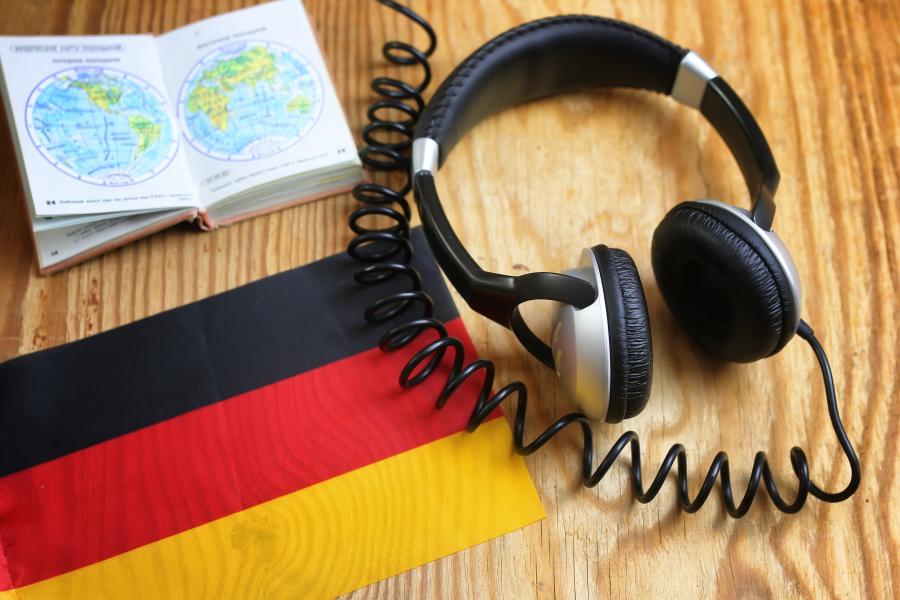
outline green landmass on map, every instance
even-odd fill
[[[106,112],[110,112],[113,106],[119,104],[122,96],[122,89],[115,85],[110,86],[104,82],[88,82],[76,80],[71,82],[70,86],[85,92],[92,104]],[[161,133],[161,126],[147,117],[140,115],[131,115],[128,120],[129,126],[138,137],[138,142],[134,152],[134,158],[138,157],[158,141]]]
[[[109,112],[112,106],[119,103],[122,93],[122,89],[118,86],[108,86],[104,83],[100,82],[85,82],[77,80],[70,83],[70,86],[83,90],[94,105],[107,112]]]
[[[222,131],[227,130],[228,124],[228,112],[227,107],[229,100],[229,96],[221,92],[216,88],[199,85],[192,90],[187,102],[187,110],[192,113],[200,111],[206,114],[207,117],[214,127]]]
[[[135,159],[159,140],[161,129],[160,125],[149,119],[141,115],[133,115],[129,117],[129,126],[138,136],[138,143],[134,152]]]
[[[313,105],[307,95],[301,94],[296,96],[288,103],[287,108],[288,111],[294,111],[302,113],[306,113],[310,111]]]
[[[255,46],[239,54],[233,58],[221,61],[205,71],[201,76],[196,87],[192,90],[187,100],[187,110],[192,113],[199,111],[205,113],[212,125],[223,132],[228,129],[228,114],[227,107],[231,97],[231,93],[238,85],[247,85],[254,87],[262,81],[273,81],[278,74],[275,55],[263,46]]]

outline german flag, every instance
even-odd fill
[[[441,411],[433,407],[442,382],[439,375],[411,391],[400,391],[396,377],[414,349],[382,354],[376,340],[385,327],[371,327],[362,320],[363,308],[392,286],[358,286],[351,277],[356,264],[341,254],[81,341],[21,357],[0,365],[0,598],[266,597],[271,598],[327,597],[343,593],[513,530],[544,516],[522,460],[514,455],[508,425],[497,413],[474,434],[464,433],[475,390],[463,391]],[[416,266],[451,334],[462,339],[472,357],[474,350],[419,230],[413,233]]]

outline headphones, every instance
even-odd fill
[[[510,406],[513,449],[520,455],[534,454],[569,425],[579,428],[582,435],[580,470],[584,486],[597,486],[624,451],[630,451],[630,479],[637,502],[652,502],[675,469],[678,501],[684,512],[697,512],[709,498],[718,478],[726,513],[736,518],[746,515],[761,486],[779,511],[797,513],[810,496],[832,504],[850,498],[861,484],[861,465],[840,418],[835,384],[826,352],[809,325],[800,318],[801,292],[796,267],[782,242],[772,230],[779,173],[761,129],[737,95],[699,56],[628,23],[590,16],[562,16],[526,23],[494,38],[467,58],[451,73],[426,106],[422,94],[431,80],[430,58],[438,40],[427,20],[394,0],[378,1],[407,18],[429,37],[423,50],[399,39],[384,43],[382,57],[398,67],[422,69],[418,84],[380,75],[371,81],[377,99],[369,105],[360,158],[373,172],[405,172],[405,183],[394,186],[369,180],[354,187],[353,195],[363,205],[352,212],[347,222],[354,235],[346,252],[359,263],[353,279],[362,285],[379,285],[399,275],[406,285],[389,289],[366,307],[363,317],[371,325],[392,323],[379,339],[379,349],[389,353],[411,345],[422,333],[435,336],[409,358],[399,375],[399,385],[408,390],[435,375],[445,380],[434,405],[442,409],[470,378],[479,383],[466,429],[473,432],[505,402]],[[484,117],[521,102],[589,87],[628,87],[658,91],[700,110],[725,141],[740,166],[752,200],[750,211],[712,200],[681,203],[667,214],[652,237],[652,263],[661,293],[680,324],[702,349],[725,360],[748,363],[777,353],[795,334],[808,343],[820,368],[830,423],[851,471],[846,487],[831,492],[814,483],[804,449],[794,446],[788,455],[798,484],[792,500],[782,495],[765,452],[756,452],[742,497],[732,487],[728,455],[720,450],[712,460],[695,495],[690,494],[685,445],[670,446],[653,477],[642,467],[640,439],[634,431],[623,432],[595,464],[592,419],[618,422],[639,413],[647,404],[652,378],[652,348],[647,309],[637,268],[627,252],[601,245],[583,251],[579,266],[564,273],[539,272],[513,276],[484,271],[466,250],[445,216],[435,186],[435,175],[459,139]],[[530,441],[525,439],[528,392],[521,380],[495,387],[495,364],[480,357],[467,363],[464,341],[452,336],[434,313],[435,305],[412,262],[411,211],[405,196],[413,189],[431,252],[455,288],[474,310],[511,329],[530,354],[557,372],[565,389],[581,409],[558,417]],[[517,306],[538,298],[558,302],[549,345],[526,326]],[[399,316],[417,304],[423,313],[404,321]],[[374,214],[388,219],[393,225],[367,223]],[[399,136],[401,141],[380,139],[378,133]]]
[[[680,203],[665,216],[652,237],[652,265],[661,294],[679,324],[703,351],[732,362],[750,362],[776,354],[800,327],[801,291],[797,268],[780,238],[772,229],[779,172],[765,138],[753,116],[731,87],[699,56],[634,25],[594,16],[561,16],[530,22],[500,35],[466,58],[440,86],[420,117],[412,145],[411,179],[426,237],[442,270],[472,309],[512,330],[529,353],[557,372],[565,390],[588,417],[613,423],[636,415],[647,405],[652,379],[652,346],[648,313],[640,278],[632,258],[624,250],[598,245],[583,251],[579,266],[564,273],[537,272],[513,276],[484,271],[467,252],[445,215],[435,185],[435,175],[460,138],[481,120],[515,104],[586,88],[626,87],[656,91],[699,110],[723,138],[740,167],[753,204],[750,211],[711,199]],[[552,300],[559,303],[548,345],[526,325],[517,306],[530,300]]]

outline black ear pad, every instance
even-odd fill
[[[671,210],[656,229],[652,244],[652,264],[661,293],[678,322],[703,350],[720,358],[736,362],[750,362],[774,354],[784,346],[794,333],[790,324],[795,322],[798,308],[793,301],[787,277],[777,260],[759,234],[746,222],[722,207],[696,202],[685,202]]]
[[[648,401],[652,379],[652,346],[648,312],[641,281],[634,262],[626,252],[603,245],[592,247],[600,272],[606,308],[609,333],[610,353],[610,395],[606,421],[613,423],[635,416],[642,411]]]

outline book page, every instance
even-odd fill
[[[150,213],[127,216],[112,215],[107,219],[91,222],[73,224],[63,227],[33,231],[39,264],[42,271],[55,268],[54,266],[80,256],[100,253],[158,230],[192,218],[196,215],[196,209],[158,211]]]
[[[178,125],[168,99],[153,36],[129,35],[125,36],[0,37],[0,51],[6,108],[34,214],[40,217],[190,208],[197,205],[194,185],[186,161]]]
[[[341,163],[357,161],[354,141],[303,7],[297,0],[282,0],[218,16],[173,31],[157,39],[158,52],[165,71],[169,94],[173,99],[187,147],[189,164],[198,186],[199,201],[207,207],[249,189],[301,173]]]

